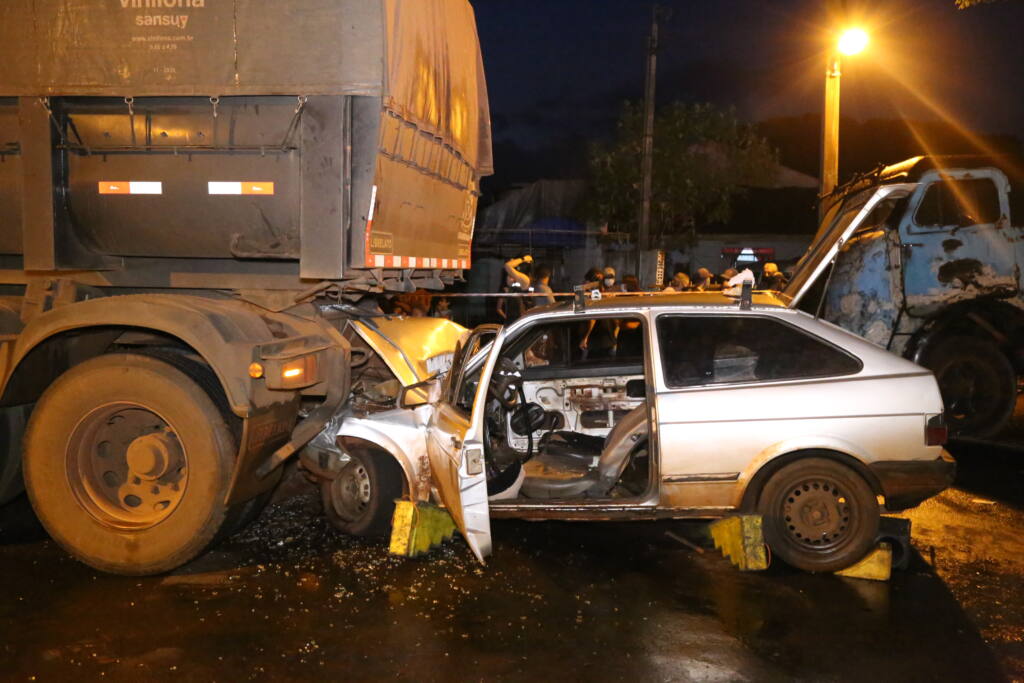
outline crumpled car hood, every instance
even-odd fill
[[[352,328],[383,360],[404,386],[423,381],[438,373],[446,371],[451,365],[454,352],[459,341],[470,331],[466,328],[447,319],[428,317],[382,317],[351,321]]]

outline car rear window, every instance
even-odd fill
[[[658,318],[657,326],[665,382],[670,389],[724,383],[771,381],[847,375],[859,372],[862,366],[859,360],[834,346],[794,327],[770,318],[754,316],[686,316],[664,315]]]

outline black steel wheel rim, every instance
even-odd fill
[[[825,553],[833,551],[847,542],[853,534],[857,511],[855,502],[842,489],[834,479],[819,476],[806,478],[791,484],[784,492],[780,507],[781,511],[780,522],[784,536],[788,542],[804,551]]]

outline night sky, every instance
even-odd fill
[[[560,145],[566,140],[608,136],[623,99],[641,96],[650,3],[644,0],[474,0],[489,86],[498,169],[511,148],[530,150]],[[977,133],[1001,133],[1024,137],[1024,0],[1007,0],[966,10],[956,10],[953,0],[891,0],[849,9],[872,34],[869,51],[844,63],[842,86],[842,115],[860,118],[945,119]],[[709,101],[734,108],[748,121],[819,111],[829,30],[821,0],[775,0],[768,2],[729,0],[697,1],[664,0],[661,4],[672,9],[672,17],[662,25],[659,59],[659,100]]]

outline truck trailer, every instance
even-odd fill
[[[21,493],[22,481],[40,521],[55,540],[80,560],[102,570],[133,575],[175,569],[254,516],[280,478],[284,462],[318,434],[349,398],[352,352],[344,330],[358,298],[372,293],[443,287],[468,267],[480,178],[492,172],[489,109],[474,14],[465,0],[7,0],[0,5],[0,342],[0,504]]]

